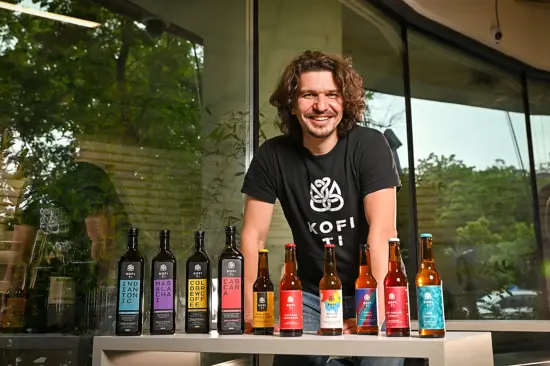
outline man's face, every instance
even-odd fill
[[[342,118],[343,112],[343,100],[339,90],[330,71],[312,71],[301,74],[299,82],[297,100],[291,113],[296,115],[305,137],[306,133],[315,138],[323,139],[337,133],[336,129]]]

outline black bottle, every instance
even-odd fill
[[[175,298],[175,290],[177,287],[177,263],[175,258],[170,249],[170,230],[162,230],[160,233],[160,240],[159,251],[152,261],[151,301],[150,312],[150,334],[175,334],[175,322],[176,316],[175,307],[176,303]]]
[[[186,297],[185,320],[185,333],[209,333],[210,329],[211,313],[211,265],[210,260],[204,248],[204,231],[197,231],[195,234],[195,251],[188,259],[186,263]]]
[[[118,335],[134,336],[141,335],[142,331],[143,315],[143,288],[144,266],[144,259],[138,249],[138,228],[130,228],[128,231],[128,245],[127,249],[118,262],[118,293],[116,312],[116,321],[115,334]]]
[[[236,230],[235,226],[228,226],[225,228],[226,238],[225,247],[220,256],[218,262],[218,308],[217,329],[219,334],[242,334],[244,330],[244,258],[240,251],[236,248]]]

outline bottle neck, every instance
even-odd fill
[[[160,244],[159,246],[161,250],[166,250],[166,251],[170,249],[170,241],[169,237],[162,237],[160,240]]]
[[[290,248],[285,250],[285,252],[284,273],[290,275],[296,275],[297,271],[296,258],[295,250],[294,248]]]
[[[401,272],[402,268],[401,264],[402,260],[401,259],[400,249],[398,244],[390,244],[389,257],[389,262],[388,267],[390,272]]]
[[[430,269],[435,269],[435,262],[433,252],[432,244],[432,240],[427,238],[421,238],[421,251],[422,259],[421,268]]]
[[[225,247],[228,248],[236,248],[236,237],[235,233],[226,233],[226,238]]]
[[[204,238],[202,237],[195,237],[195,249],[198,251],[203,251],[204,249]]]
[[[137,250],[138,246],[138,237],[136,236],[132,236],[128,237],[128,249],[131,250]]]
[[[368,275],[372,276],[372,271],[371,264],[370,253],[366,246],[365,246],[361,248],[360,255],[360,276],[364,277]]]
[[[335,255],[334,248],[325,248],[324,270],[324,275],[336,275],[336,270]]]
[[[269,278],[269,273],[268,258],[267,253],[261,253],[259,254],[258,263],[258,277]]]

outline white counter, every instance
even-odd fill
[[[221,336],[214,332],[209,335],[199,335],[177,334],[170,336],[159,336],[143,335],[139,337],[127,337],[105,336],[94,338],[93,366],[111,366],[119,363],[111,362],[110,354],[138,352],[143,353],[154,352],[159,365],[168,364],[158,359],[161,352],[220,353],[259,354],[283,354],[384,357],[423,358],[429,359],[431,366],[493,366],[491,332],[448,332],[445,339],[420,339],[416,331],[406,338],[389,338],[383,335],[375,336],[346,335],[340,336],[321,336],[308,334],[295,338],[283,338],[276,336],[237,335]]]

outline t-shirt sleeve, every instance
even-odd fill
[[[252,160],[247,172],[245,176],[241,192],[256,199],[269,203],[274,204],[277,198],[273,159],[270,149],[267,143],[263,143],[258,149]]]
[[[401,187],[401,183],[392,151],[384,135],[380,132],[376,130],[375,134],[369,139],[362,144],[359,156],[359,171],[361,192],[363,198],[369,194],[385,188],[396,187],[398,192]]]

